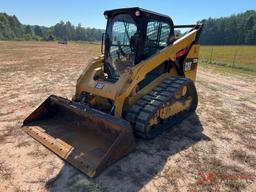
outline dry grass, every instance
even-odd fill
[[[27,141],[22,141],[24,142],[21,142],[15,146],[18,148],[25,147],[27,147],[31,145],[31,142]]]
[[[0,177],[5,180],[7,180],[11,178],[12,174],[12,173],[11,169],[6,166],[5,163],[1,162],[0,163]]]
[[[240,169],[236,166],[228,166],[223,164],[221,160],[215,158],[211,158],[204,162],[204,169],[199,171],[201,172],[199,173],[201,177],[198,181],[197,186],[201,185],[202,189],[220,190],[220,188],[227,189],[225,190],[232,191],[240,191],[246,187],[246,186],[252,182],[251,175],[250,173],[247,173]],[[209,180],[204,180],[203,174],[205,174],[207,179],[207,175]],[[248,182],[247,179],[239,179],[239,177],[248,177]]]
[[[255,160],[256,154],[255,141],[256,135],[255,131],[256,119],[256,91],[255,76],[244,76],[219,73],[204,67],[199,69],[196,85],[199,93],[199,106],[195,114],[154,140],[148,141],[136,139],[137,146],[136,151],[110,167],[95,179],[90,179],[63,161],[23,133],[19,129],[24,119],[43,101],[51,94],[72,98],[74,92],[76,81],[81,71],[89,60],[94,56],[98,55],[100,51],[100,45],[71,43],[67,45],[60,45],[56,43],[38,42],[0,42],[0,128],[0,191],[140,191],[247,191],[256,192],[255,177],[246,179],[237,177],[235,175],[246,176],[255,174]],[[202,178],[201,171],[207,175],[211,173],[215,178],[209,183],[198,184]],[[252,65],[250,61],[246,61],[245,65]],[[201,52],[204,54],[204,47]]]
[[[248,164],[252,169],[256,169],[256,157],[247,153],[245,150],[236,150],[236,149],[232,151],[231,156],[233,160],[234,158],[234,160],[239,162],[243,164]]]
[[[238,64],[246,67],[255,69],[256,65],[255,58],[256,46],[201,46],[200,51],[200,58],[210,60],[211,56],[212,57],[212,61],[216,61],[229,64],[230,62],[232,65],[234,60],[234,64]]]
[[[248,74],[255,75],[256,73],[256,65],[255,58],[256,46],[201,46],[200,51],[200,58],[201,64],[205,67],[217,70],[217,71],[224,72],[243,74]]]

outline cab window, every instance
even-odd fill
[[[147,29],[145,47],[144,54],[146,58],[147,58],[156,53],[160,50],[164,48],[168,45],[169,41],[170,31],[170,27],[168,23],[162,22],[155,20],[150,20],[147,25]]]

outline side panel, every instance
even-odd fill
[[[159,52],[146,60],[140,63],[133,67],[132,72],[131,83],[130,83],[122,94],[116,98],[115,103],[116,108],[115,112],[115,116],[120,117],[122,116],[123,109],[123,105],[126,99],[130,97],[133,90],[138,84],[140,82],[144,79],[147,73],[148,73],[160,65],[164,62],[169,60],[174,62],[176,59],[176,53],[177,53],[181,50],[187,47],[190,47],[191,45],[195,40],[198,30],[193,30],[169,46]],[[175,75],[176,73],[171,70],[171,73]],[[136,100],[138,99],[137,97]]]
[[[199,47],[201,47],[197,44],[193,45],[188,54],[188,55],[183,64],[183,66],[185,77],[186,77],[192,80],[193,81],[194,81],[196,80],[196,76],[198,64],[199,51]]]
[[[176,53],[177,53],[187,47],[190,47],[195,40],[197,35],[198,30],[193,30],[175,42],[151,57],[141,62],[133,67],[122,74],[117,82],[113,83],[102,80],[98,80],[93,77],[98,73],[97,68],[100,68],[102,64],[102,57],[96,59],[90,64],[86,68],[78,80],[76,90],[76,99],[84,91],[95,95],[110,99],[114,101],[115,109],[115,116],[121,118],[124,106],[125,101],[131,96],[134,90],[141,81],[145,79],[146,74],[147,74],[160,65],[165,62],[169,61],[174,62],[176,59]],[[198,51],[196,47],[192,47],[189,53],[189,58],[198,57]],[[186,72],[186,76],[194,80],[196,71],[192,72]],[[176,70],[171,70],[169,75],[177,75]],[[102,86],[99,88],[97,85],[99,82]],[[146,88],[149,90],[151,88]]]

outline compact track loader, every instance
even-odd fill
[[[107,27],[102,39],[102,51],[103,55],[96,58],[88,64],[78,79],[74,96],[71,100],[56,96],[50,96],[29,116],[25,119],[22,128],[28,134],[90,177],[94,177],[111,164],[129,153],[135,148],[134,135],[147,139],[154,138],[168,128],[179,122],[196,110],[198,98],[194,82],[196,78],[196,74],[198,63],[199,46],[198,41],[202,28],[202,24],[174,26],[171,18],[164,15],[138,8],[127,8],[107,11],[104,14],[107,19]],[[174,34],[176,28],[192,28],[186,34],[178,38]]]

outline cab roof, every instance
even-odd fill
[[[148,10],[137,7],[134,7],[130,8],[122,8],[118,9],[108,10],[104,12],[104,15],[107,15],[108,17],[112,17],[119,14],[135,14],[136,11],[140,11],[142,15],[147,16],[151,16],[159,18],[161,20],[169,20],[172,24],[172,19],[167,15],[162,14],[158,13]]]

